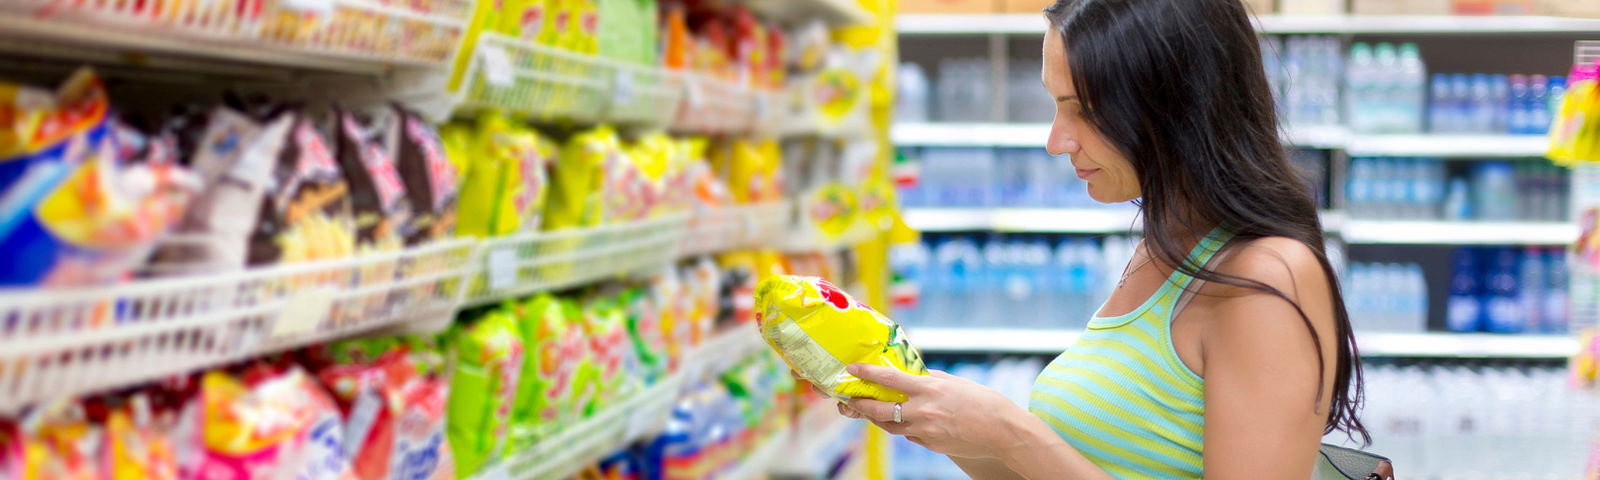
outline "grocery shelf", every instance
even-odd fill
[[[874,22],[874,14],[862,7],[857,0],[734,0],[735,3],[743,4],[762,18],[788,24],[797,24],[813,19],[821,19],[834,26],[846,26],[858,24],[868,24]]]
[[[687,215],[674,215],[658,219],[596,227],[542,232],[529,232],[482,240],[483,255],[476,260],[465,297],[465,306],[471,307],[529,295],[537,292],[565,289],[654,267],[663,267],[678,259],[677,248],[683,239],[688,220]]]
[[[1413,135],[1351,135],[1345,149],[1350,156],[1408,156],[1431,157],[1483,158],[1512,157],[1543,157],[1550,146],[1549,137],[1542,135],[1464,135],[1441,134],[1417,134]]]
[[[1572,243],[1578,239],[1579,229],[1575,223],[1557,222],[1502,222],[1392,221],[1347,219],[1342,223],[1341,234],[1343,240],[1350,244],[1437,244],[1460,245],[1560,245]]]
[[[0,49],[11,53],[86,61],[159,66],[163,63],[152,55],[190,61],[190,65],[218,62],[346,73],[376,74],[398,67],[443,67],[456,52],[472,2],[464,0],[435,1],[433,11],[418,11],[402,5],[363,0],[324,0],[308,2],[310,7],[326,11],[327,21],[314,24],[300,20],[301,15],[280,4],[271,4],[253,19],[242,18],[232,11],[232,4],[197,2],[118,2],[107,0],[64,2],[33,0],[8,0],[0,5]],[[152,10],[165,5],[167,10]]]
[[[1371,357],[1452,357],[1475,358],[1566,358],[1578,353],[1579,343],[1575,337],[1562,335],[1525,335],[1430,333],[1405,334],[1401,333],[1386,333],[1382,334],[1357,334],[1357,343],[1361,355]]]
[[[360,256],[342,260],[290,265],[205,276],[141,281],[108,287],[55,289],[21,288],[0,290],[0,365],[0,412],[15,412],[29,404],[133,385],[242,360],[258,355],[360,334],[407,322],[446,322],[455,315],[462,280],[475,244],[465,239],[442,242],[401,251]]]
[[[908,208],[903,211],[903,219],[910,228],[926,232],[959,231],[983,231],[1100,234],[1128,233],[1139,229],[1137,209],[1128,208],[1006,208],[992,209],[970,208]]]
[[[680,391],[688,381],[701,375],[720,373],[755,352],[766,347],[753,325],[744,325],[722,334],[689,352],[678,370],[655,384],[638,390],[588,418],[573,424],[546,438],[535,441],[524,448],[510,453],[495,464],[483,468],[470,480],[537,480],[569,478],[583,468],[636,441],[655,433],[668,417]]]
[[[1042,123],[917,123],[897,122],[891,126],[891,139],[896,146],[956,147],[1044,147],[1049,135],[1051,125]]]
[[[1341,125],[1286,125],[1282,137],[1282,143],[1302,148],[1325,149],[1337,149],[1344,148],[1349,140],[1349,130]]]
[[[694,226],[711,229],[733,227],[732,240],[703,245],[685,235],[692,220],[686,214],[600,227],[519,234],[483,240],[462,238],[406,249],[351,258],[180,278],[144,280],[113,286],[86,288],[0,288],[0,365],[0,414],[40,402],[129,386],[311,344],[382,331],[433,332],[448,326],[460,308],[595,282],[667,265],[680,258],[680,246],[695,254],[772,244],[786,232],[788,215],[766,215],[788,203],[708,209],[695,216]]]
[[[1459,33],[1474,34],[1497,33],[1585,33],[1600,30],[1600,19],[1586,19],[1534,16],[1428,16],[1424,15],[1364,16],[1346,15],[1312,16],[1269,15],[1257,17],[1257,31],[1268,34],[1448,34]],[[896,30],[902,34],[938,35],[947,34],[1043,34],[1049,25],[1041,14],[903,14],[896,17]]]
[[[808,405],[798,416],[794,426],[795,434],[791,436],[786,449],[787,454],[775,460],[768,471],[775,477],[796,478],[824,478],[830,469],[859,442],[867,422],[861,419],[849,419],[838,414],[835,399],[825,398]]]
[[[1360,355],[1370,357],[1452,357],[1475,358],[1567,358],[1578,351],[1578,342],[1574,337],[1555,335],[1519,335],[1432,333],[1358,333],[1356,337]],[[908,333],[911,342],[921,351],[927,353],[976,353],[1059,354],[1073,344],[1081,334],[1076,330],[978,328],[909,328]]]
[[[689,220],[688,231],[677,253],[681,256],[694,256],[739,249],[772,245],[787,226],[792,212],[792,203],[785,201],[762,204],[725,207],[700,211]]]
[[[785,427],[770,435],[757,447],[748,454],[733,470],[714,476],[713,480],[756,480],[764,477],[767,471],[780,455],[786,451],[792,432],[791,427]]]

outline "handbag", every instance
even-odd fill
[[[1323,444],[1320,449],[1316,468],[1313,472],[1312,480],[1392,480],[1394,476],[1392,464],[1388,458],[1359,450]]]

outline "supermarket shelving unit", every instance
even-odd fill
[[[1259,17],[1257,27],[1262,34],[1374,34],[1397,33],[1420,34],[1533,33],[1559,33],[1600,31],[1600,20],[1533,16],[1359,16],[1353,15],[1307,16],[1270,15]],[[970,14],[958,15],[936,14],[902,14],[895,20],[898,33],[910,35],[1008,34],[1043,34],[1048,26],[1041,14]]]
[[[1373,357],[1438,357],[1558,359],[1569,357],[1578,351],[1578,341],[1572,337],[1561,335],[1517,335],[1430,333],[1357,333],[1356,340],[1361,355]],[[1075,330],[972,328],[929,328],[908,328],[910,341],[923,352],[939,353],[1059,354],[1067,349],[1081,334]]]
[[[635,441],[657,432],[669,416],[678,392],[688,381],[706,375],[717,375],[729,369],[739,361],[767,348],[753,325],[744,325],[720,335],[688,353],[677,371],[649,386],[640,389],[590,417],[567,427],[550,437],[538,440],[479,471],[471,480],[534,480],[568,478],[584,467],[592,464]],[[752,469],[763,469],[770,460],[771,451],[766,458],[752,457],[747,459]]]
[[[1444,157],[1450,158],[1543,157],[1550,146],[1548,138],[1542,135],[1388,135],[1354,134],[1339,126],[1291,126],[1286,128],[1284,143],[1302,148],[1343,149],[1351,156]],[[1038,123],[907,123],[894,125],[890,136],[899,146],[950,147],[1043,147],[1049,132],[1050,125]]]

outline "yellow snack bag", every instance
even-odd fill
[[[865,363],[893,368],[916,375],[929,375],[919,353],[908,341],[900,326],[821,278],[786,275],[766,277],[758,286],[755,297],[756,317],[761,334],[796,373],[841,401],[861,397],[890,402],[904,402],[909,398],[902,392],[850,375],[845,366],[854,363]]]
[[[549,23],[549,0],[504,0],[501,14],[498,20],[497,30],[510,36],[531,41],[539,41],[543,36]]]
[[[608,161],[608,157],[620,150],[617,134],[613,129],[604,126],[577,134],[570,138],[556,161],[551,178],[551,188],[543,221],[545,231],[597,225],[601,215],[601,201],[605,193],[602,167]]]

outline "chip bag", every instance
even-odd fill
[[[579,367],[589,356],[589,348],[577,319],[568,317],[563,301],[547,293],[534,297],[520,306],[519,326],[527,348],[514,409],[512,415],[512,442],[516,446],[543,438],[570,421],[574,378]]]
[[[505,449],[524,351],[522,339],[516,330],[515,322],[506,312],[492,311],[470,327],[456,333],[457,365],[452,377],[448,406],[447,431],[451,449],[455,457],[458,478],[467,478],[487,460],[499,456]]]
[[[907,340],[903,331],[895,322],[852,298],[841,290],[821,278],[783,275],[769,277],[760,283],[755,296],[758,327],[763,337],[799,375],[841,401],[861,397],[890,402],[905,402],[908,397],[903,393],[846,373],[846,364],[865,363],[893,368],[916,375],[929,375],[919,353]]]

